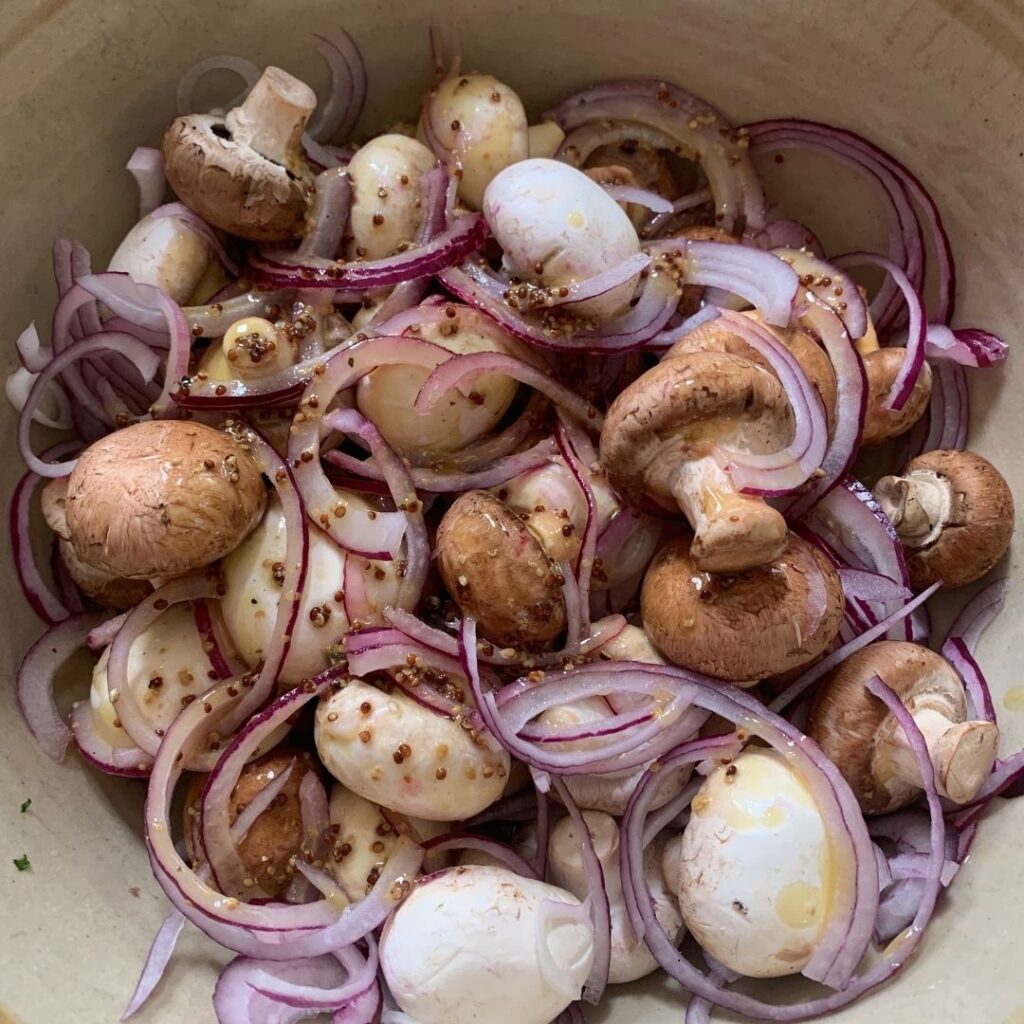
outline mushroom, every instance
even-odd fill
[[[164,135],[163,150],[167,179],[182,201],[209,223],[232,234],[258,241],[283,241],[300,235],[304,232],[310,179],[301,141],[305,126],[316,105],[316,96],[307,85],[277,67],[268,67],[239,107],[230,110],[224,119],[211,115],[192,114],[177,118]]]
[[[1014,526],[1014,500],[1006,480],[988,460],[970,451],[935,450],[913,458],[898,476],[883,476],[874,487],[876,497],[901,538],[913,587],[924,588],[940,580],[946,587],[962,586],[981,577],[1000,560],[1008,548]]]
[[[785,551],[788,530],[784,517],[761,498],[740,493],[714,456],[718,448],[764,453],[777,451],[788,443],[793,431],[793,415],[782,386],[772,373],[746,358],[718,352],[690,352],[662,361],[622,391],[609,408],[600,441],[601,461],[612,485],[627,503],[661,515],[681,508],[694,530],[692,556],[698,569],[714,572],[734,572],[771,562]]]
[[[358,623],[363,626],[381,623],[383,608],[395,604],[401,583],[395,561],[378,562],[347,554],[320,530],[310,529],[305,582],[287,657],[278,677],[281,682],[294,684],[329,667],[344,636]],[[272,497],[259,527],[221,563],[226,588],[220,604],[225,624],[243,660],[254,669],[264,660],[272,638],[284,580],[287,534],[286,518],[278,498]],[[336,493],[350,515],[369,515],[375,508],[363,497],[339,489]],[[350,585],[354,594],[345,595]]]
[[[120,610],[131,608],[146,598],[152,590],[152,586],[148,580],[125,579],[87,565],[77,555],[71,543],[65,515],[68,478],[51,479],[43,489],[41,497],[42,513],[47,524],[57,536],[58,556],[75,584],[85,595],[104,607]]]
[[[462,494],[447,511],[438,528],[436,541],[437,565],[446,588],[464,615],[470,615],[479,622],[482,634],[495,643],[528,649],[544,648],[556,639],[566,628],[566,607],[560,588],[563,581],[559,565],[546,552],[540,540],[521,519],[498,498],[486,492],[475,490]]]
[[[187,221],[177,217],[159,217],[149,214],[138,222],[128,233],[119,245],[109,264],[109,271],[126,273],[137,283],[155,286],[163,290],[179,305],[187,304],[206,274],[213,257],[209,244]]]
[[[748,747],[730,763],[715,767],[694,798],[676,862],[665,873],[678,879],[679,905],[685,925],[702,947],[728,969],[750,977],[775,977],[796,974],[806,965],[827,925],[834,898],[835,868],[828,830],[810,790],[784,756],[774,750]]]
[[[528,154],[528,123],[522,103],[515,91],[492,76],[474,73],[446,78],[430,90],[424,101],[419,127],[421,135],[436,151],[449,154],[459,174],[458,197],[470,207],[480,210],[488,184],[502,170],[526,159]]]
[[[232,824],[248,803],[294,761],[294,766],[284,786],[268,808],[257,817],[238,846],[240,859],[246,873],[243,884],[272,898],[277,897],[287,888],[295,871],[294,862],[306,839],[299,798],[299,789],[305,776],[315,770],[310,753],[279,746],[272,752],[256,758],[245,765],[230,796],[229,817]],[[194,864],[198,860],[193,844],[193,832],[199,812],[201,795],[208,776],[201,774],[194,776],[188,791],[184,812],[184,834],[188,853]]]
[[[417,395],[431,369],[420,365],[393,365],[379,367],[361,379],[356,390],[356,404],[360,411],[373,422],[390,443],[420,463],[435,463],[447,453],[456,452],[489,433],[498,425],[517,395],[520,386],[511,376],[495,373],[482,374],[463,385],[466,394],[456,388],[450,390],[427,412],[421,415],[411,410]],[[437,309],[424,308],[424,318],[418,325],[417,338],[459,355],[493,352],[535,362],[536,358],[527,346],[475,309],[455,303],[447,303],[440,319]]]
[[[920,419],[929,404],[932,385],[932,372],[929,364],[925,361],[909,397],[901,409],[893,410],[888,407],[889,395],[906,355],[906,349],[898,347],[886,347],[871,351],[862,357],[867,380],[867,398],[861,442],[865,446],[876,445],[905,433]]]
[[[837,383],[832,363],[821,345],[798,326],[780,327],[766,324],[759,310],[752,310],[742,313],[769,332],[790,351],[805,373],[821,399],[830,426],[834,415],[837,396]],[[688,332],[673,345],[664,358],[695,351],[726,352],[747,359],[774,372],[764,357],[737,335],[725,328],[715,319]]]
[[[552,121],[544,121],[536,125],[531,125],[528,129],[528,158],[545,158],[554,159],[565,137],[564,133],[558,124]]]
[[[196,422],[181,420],[143,421],[98,439],[81,455],[69,477],[65,511],[67,526],[75,553],[86,565],[131,580],[177,576],[208,565],[234,549],[258,522],[264,510],[265,494],[262,476],[249,452],[228,434]]]
[[[782,555],[768,564],[736,574],[703,573],[692,556],[687,536],[681,535],[669,541],[654,558],[644,580],[641,597],[643,625],[656,647],[674,664],[743,686],[812,661],[837,636],[845,605],[839,577],[829,561],[815,548],[794,534]]]
[[[400,134],[388,133],[372,139],[356,151],[346,168],[352,187],[352,198],[348,232],[352,236],[348,246],[349,258],[374,260],[392,255],[414,241],[421,219],[420,177],[437,164],[434,154],[420,142]]]
[[[408,818],[393,811],[385,813],[381,807],[337,783],[331,790],[329,805],[332,838],[326,864],[351,903],[359,902],[372,888],[391,854],[400,834],[408,834],[418,841],[427,840],[450,830],[448,824]],[[445,866],[440,854],[436,864],[424,863],[428,872]]]
[[[632,624],[627,624],[619,633],[600,648],[600,657],[605,660],[620,661],[632,661],[658,665],[668,664],[656,648],[645,630]]]
[[[637,938],[629,919],[621,883],[619,853],[619,828],[614,818],[602,812],[584,811],[583,816],[603,872],[604,887],[609,902],[611,925],[611,950],[609,982],[615,984],[634,981],[651,973],[658,968],[658,963],[645,944]],[[569,816],[554,824],[549,839],[549,875],[552,882],[581,899],[586,899],[589,889],[578,826]],[[667,889],[660,865],[662,850],[669,837],[663,834],[644,849],[644,872],[651,894],[655,916],[672,940],[676,940],[683,924],[675,894]]]
[[[290,335],[276,325],[261,317],[246,317],[232,324],[221,338],[221,351],[233,377],[244,380],[257,380],[272,376],[294,364],[297,355],[296,346]]]
[[[388,694],[354,677],[337,692],[321,698],[315,717],[315,742],[326,769],[347,788],[389,810],[432,821],[456,821],[471,817],[500,799],[509,770],[509,754],[503,750],[495,750],[459,723],[420,705],[399,691]]]
[[[421,880],[387,921],[380,940],[380,962],[388,988],[402,1012],[421,1024],[548,1024],[579,996],[593,960],[594,933],[586,910],[574,896],[553,885],[520,876],[504,867],[472,865],[456,867]]]
[[[986,721],[968,721],[964,688],[954,668],[939,655],[919,645],[902,641],[879,641],[852,654],[826,677],[816,695],[807,732],[842,772],[866,814],[882,814],[904,807],[919,796],[922,783],[920,770],[906,734],[883,703],[865,689],[867,682],[876,675],[891,688],[911,713],[929,748],[939,793],[958,803],[969,803],[992,770],[999,736],[997,725]]]
[[[634,140],[617,144],[608,144],[597,147],[585,161],[586,169],[619,168],[629,173],[633,184],[643,189],[649,190],[671,200],[679,196],[679,188],[669,163],[659,150]]]
[[[133,640],[129,649],[127,667],[128,685],[144,719],[154,731],[165,731],[184,706],[206,692],[219,678],[212,668],[202,635],[198,631],[193,611],[188,602],[170,606]],[[130,748],[136,746],[121,724],[111,698],[106,670],[109,659],[109,648],[104,650],[93,669],[89,696],[93,725],[101,738],[114,748]]]
[[[619,264],[639,252],[639,240],[631,221],[618,203],[584,173],[555,159],[528,159],[506,168],[491,182],[484,197],[483,211],[493,234],[503,250],[503,263],[508,273],[552,291],[583,281]],[[633,278],[596,297],[573,303],[572,312],[590,316],[608,316],[625,306],[633,296],[637,278]]]

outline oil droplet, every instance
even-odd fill
[[[578,230],[584,228],[586,221],[584,215],[578,211],[573,211],[568,214],[567,219],[567,224],[571,229]]]
[[[1008,690],[1004,697],[1004,704],[1007,709],[1011,711],[1024,711],[1024,686],[1018,686]]]
[[[803,881],[799,881],[787,885],[778,892],[775,902],[775,910],[778,917],[788,928],[806,928],[814,924],[820,919],[822,905],[821,890]]]

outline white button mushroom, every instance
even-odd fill
[[[348,555],[320,531],[310,528],[307,576],[287,658],[278,678],[291,684],[324,670],[329,665],[329,652],[351,628],[345,607],[346,573],[358,574],[366,593],[364,625],[380,621],[380,610],[395,603],[400,585],[395,562],[376,562]],[[287,534],[285,517],[279,501],[272,498],[260,526],[222,562],[226,588],[221,604],[225,624],[242,658],[253,668],[263,660],[273,632],[283,579]],[[354,493],[337,491],[350,510],[364,512],[372,506]]]
[[[233,323],[225,333],[221,341],[221,350],[231,376],[241,379],[249,380],[270,377],[294,364],[296,355],[295,344],[286,332],[264,318],[258,317],[247,317]]]
[[[399,134],[389,133],[373,139],[356,151],[347,167],[353,193],[349,222],[349,258],[379,259],[396,253],[402,243],[411,243],[414,239],[421,220],[420,177],[437,163],[435,156],[426,146],[414,139]]]
[[[640,251],[636,232],[627,215],[606,191],[580,171],[556,160],[528,159],[505,169],[491,182],[484,197],[483,211],[493,234],[503,249],[505,267],[511,274],[555,289],[582,281],[619,264]],[[598,297],[573,305],[573,312],[597,316],[608,315],[623,307],[633,295],[635,278]]]
[[[579,996],[593,959],[593,930],[586,913],[574,896],[552,885],[518,876],[504,867],[468,866],[452,869],[418,884],[385,926],[380,945],[381,964],[387,984],[401,1010],[422,1024],[547,1024]]]
[[[528,124],[521,100],[511,88],[490,75],[470,74],[448,77],[432,89],[425,100],[419,131],[425,137],[433,136],[441,149],[452,154],[455,167],[462,172],[457,193],[465,204],[480,210],[488,184],[504,168],[526,159],[528,152]]]
[[[216,681],[190,603],[173,604],[133,641],[129,650],[127,670],[129,686],[147,723],[156,730],[166,730],[185,704],[207,691]],[[107,679],[108,648],[102,654],[93,671],[90,700],[94,723],[100,736],[112,746],[125,748],[135,746],[118,721],[115,705],[111,702]]]
[[[328,866],[349,900],[354,903],[362,899],[372,887],[391,854],[400,834],[408,834],[418,841],[430,839],[449,830],[450,825],[405,816],[392,811],[386,814],[381,807],[339,784],[332,786],[329,803],[330,821],[338,830],[332,833],[332,841],[328,856]],[[435,870],[444,863],[433,866],[425,863],[425,870]]]
[[[505,750],[495,751],[479,738],[475,739],[458,723],[427,709],[398,691],[388,694],[358,679],[352,679],[337,692],[322,698],[316,711],[315,732],[316,747],[327,770],[350,790],[390,810],[433,821],[462,820],[480,812],[501,797],[509,770],[509,756]]]
[[[454,452],[493,430],[511,404],[518,390],[518,384],[513,378],[500,374],[484,374],[472,381],[472,393],[463,394],[458,390],[448,391],[427,414],[420,415],[411,410],[415,398],[430,371],[422,366],[400,365],[378,368],[361,380],[357,388],[357,406],[378,428],[388,441],[404,452]],[[441,320],[425,317],[416,336],[457,354],[495,352],[531,360],[531,355],[524,345],[482,314],[466,306],[450,303],[445,308],[447,315]]]
[[[834,875],[833,855],[825,823],[810,791],[784,757],[772,749],[748,748],[729,765],[716,767],[693,800],[691,817],[684,833],[679,862],[679,902],[685,924],[701,945],[727,968],[749,977],[775,977],[798,973],[805,966],[828,921],[833,897]]]
[[[544,121],[539,124],[530,126],[528,130],[528,158],[554,158],[566,135],[556,122],[550,121]]]
[[[611,952],[609,982],[615,984],[637,980],[655,971],[659,965],[644,943],[637,938],[629,919],[622,888],[619,863],[619,828],[614,818],[604,813],[585,811],[583,815],[603,870],[604,884],[610,907],[611,927]],[[552,882],[584,900],[589,889],[582,857],[579,829],[570,817],[565,817],[553,827],[549,841],[549,871]],[[674,942],[683,924],[674,892],[667,890],[660,863],[662,850],[669,836],[661,836],[644,850],[645,876],[653,898],[656,918]]]
[[[109,271],[126,273],[137,283],[155,286],[167,292],[174,301],[180,304],[186,304],[207,272],[212,256],[209,246],[205,239],[179,217],[155,217],[150,213],[138,222],[128,233],[119,245],[109,263]]]

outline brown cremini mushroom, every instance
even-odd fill
[[[836,377],[831,361],[822,347],[809,335],[797,326],[781,327],[766,324],[760,311],[753,310],[742,313],[768,331],[789,350],[806,374],[822,401],[830,427],[834,416],[837,393]],[[772,370],[766,359],[738,336],[722,326],[716,319],[689,332],[679,339],[666,354],[666,358],[694,351],[728,352],[756,363],[766,369]]]
[[[66,499],[68,478],[58,478],[49,481],[43,489],[41,497],[41,507],[45,522],[57,536],[58,555],[72,580],[82,593],[104,607],[120,610],[132,607],[146,598],[152,592],[152,585],[146,580],[125,579],[87,565],[77,555],[70,541],[70,534],[66,520]]]
[[[270,807],[257,817],[238,846],[241,862],[247,873],[245,880],[271,897],[277,897],[288,885],[294,872],[292,861],[300,851],[305,840],[298,790],[306,774],[314,770],[310,754],[289,748],[279,747],[272,752],[257,758],[244,767],[230,797],[229,817],[232,824],[252,799],[295,760],[291,773],[281,791],[272,802]],[[184,815],[186,844],[190,858],[195,862],[192,839],[202,791],[208,777],[202,774],[194,776],[187,794]]]
[[[68,480],[66,519],[71,543],[78,558],[91,567],[128,579],[170,578],[213,563],[238,545],[259,521],[265,507],[265,491],[260,471],[248,451],[228,434],[192,421],[147,421],[117,431],[95,442],[81,455]]]
[[[924,588],[939,580],[947,587],[962,586],[981,577],[998,562],[1007,549],[1014,529],[1014,502],[1009,486],[998,470],[983,457],[970,451],[935,450],[913,458],[898,476],[883,476],[874,487],[875,495],[901,538],[913,587]]]
[[[838,633],[844,607],[841,585],[834,568],[818,550],[793,534],[785,552],[771,563],[736,574],[708,574],[697,566],[684,534],[668,542],[653,559],[643,583],[641,598],[643,626],[657,648],[674,664],[717,678],[747,684],[812,661]]]
[[[812,709],[808,732],[844,775],[866,814],[884,814],[906,806],[918,797],[923,779],[906,735],[886,706],[864,688],[875,675],[894,691],[913,716],[928,745],[939,793],[958,803],[970,802],[992,769],[999,737],[996,725],[986,721],[966,721],[965,690],[955,670],[944,658],[924,647],[903,641],[882,641],[870,645],[851,655],[823,680]]]
[[[681,508],[694,530],[692,554],[698,569],[715,572],[738,571],[769,562],[785,550],[788,528],[782,515],[759,497],[741,494],[715,458],[716,448],[765,453],[782,449],[792,437],[793,415],[784,390],[773,374],[748,359],[722,352],[682,352],[652,368],[617,396],[609,410],[600,440],[600,459],[614,488],[630,504],[662,515]]]
[[[556,639],[566,628],[566,609],[561,590],[562,579],[559,564],[551,559],[526,522],[495,496],[482,491],[470,491],[460,496],[446,513],[439,526],[436,540],[437,562],[443,582],[462,612],[478,620],[482,635],[496,643],[531,649],[542,648]]]
[[[208,222],[232,234],[259,241],[279,241],[302,235],[305,225],[310,176],[300,141],[307,121],[316,106],[316,96],[307,85],[277,67],[268,67],[240,106],[229,111],[225,118],[196,114],[176,118],[164,135],[163,150],[167,179],[182,201]]]
[[[899,410],[888,409],[889,394],[906,356],[906,349],[898,347],[885,347],[869,352],[862,357],[867,380],[867,399],[861,443],[868,446],[875,445],[906,433],[923,414],[927,408],[931,397],[932,375],[930,366],[926,361],[912,391],[903,407]]]

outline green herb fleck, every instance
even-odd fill
[[[30,807],[32,803],[32,798],[27,798],[21,803],[20,808],[21,813],[26,813]]]
[[[12,859],[15,866],[19,872],[27,870],[30,866],[30,861],[27,854],[24,854],[20,857]]]

